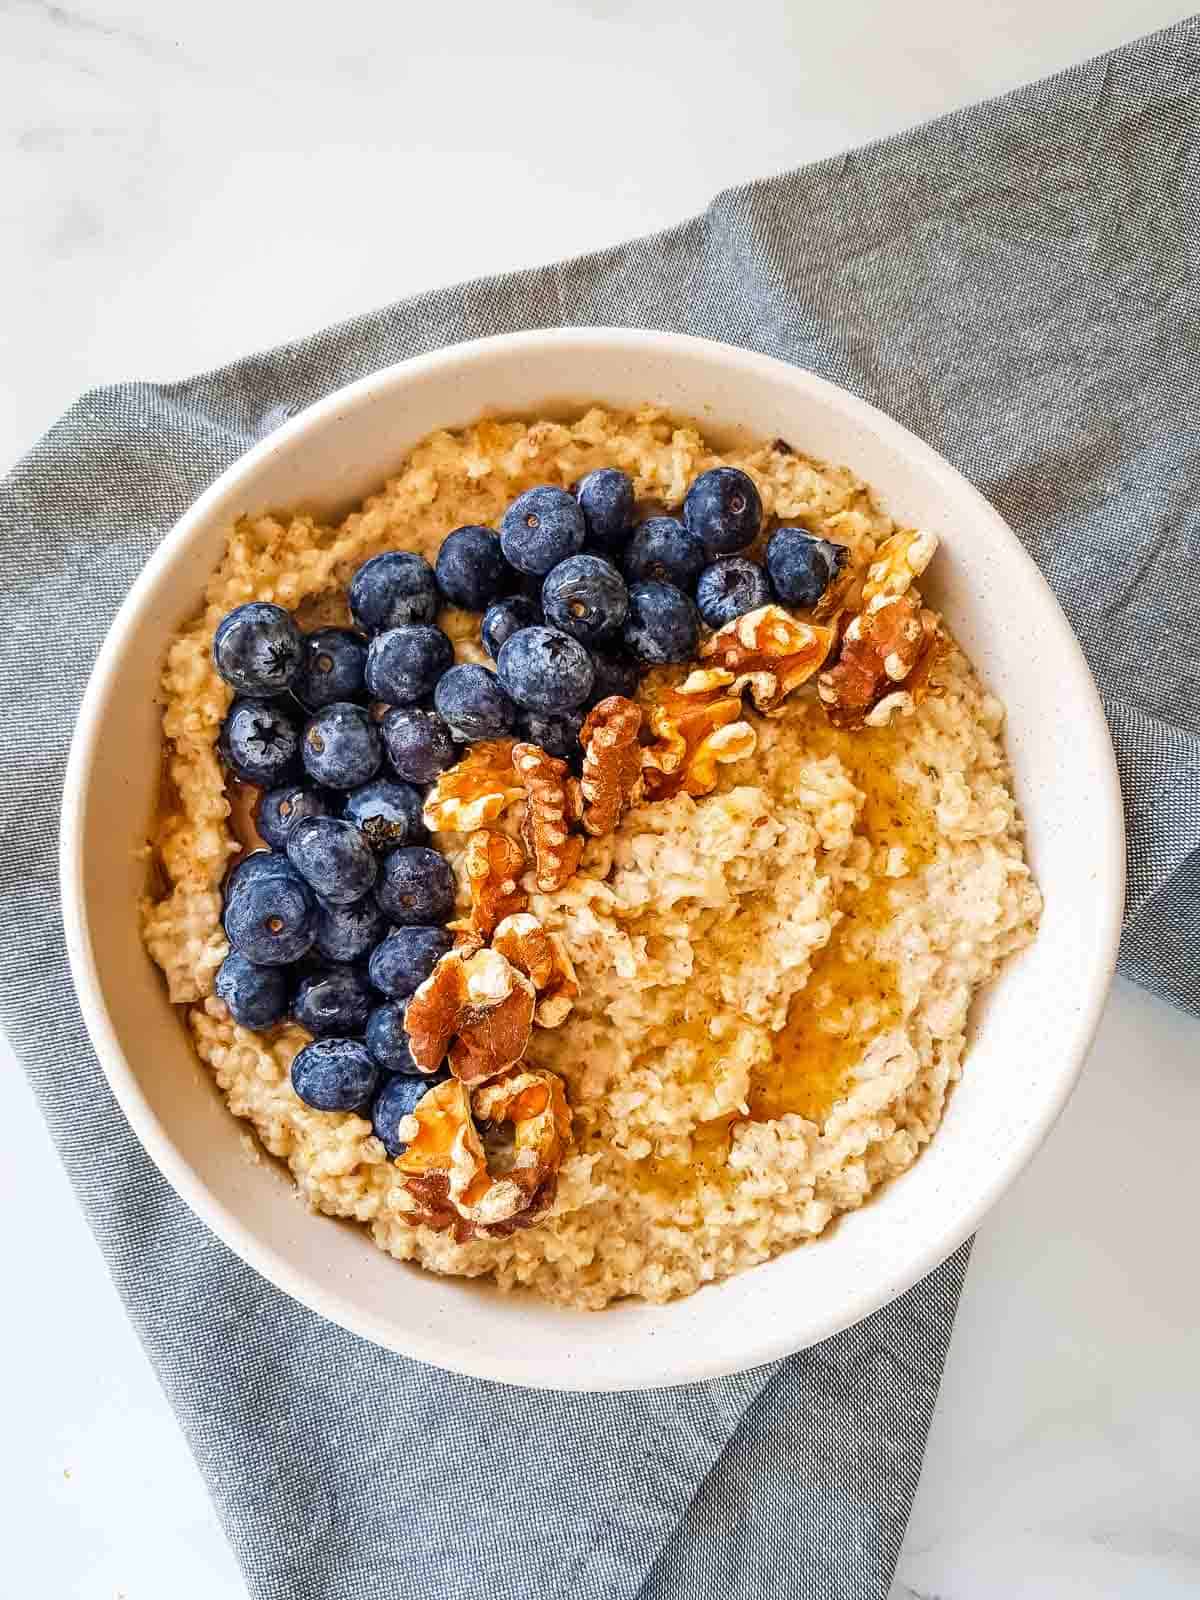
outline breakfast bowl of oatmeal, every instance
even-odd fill
[[[1081,654],[1051,594],[1010,530],[950,465],[880,413],[802,370],[706,341],[618,330],[553,330],[461,345],[366,378],[287,423],[229,470],[167,536],[115,620],[85,695],[64,792],[63,911],[80,1004],[107,1077],[145,1148],[197,1215],[249,1264],[323,1316],[406,1355],[501,1382],[594,1389],[682,1382],[759,1364],[845,1328],[913,1283],[960,1244],[1034,1151],[1071,1091],[1116,958],[1124,866],[1120,800],[1104,717]]]

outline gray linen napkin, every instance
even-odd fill
[[[1082,639],[1109,711],[1129,807],[1131,883],[1123,969],[1174,1001],[1200,1011],[1200,433],[1200,226],[1195,129],[1200,24],[1192,20],[1044,83],[833,161],[722,194],[703,216],[652,238],[561,265],[418,297],[212,374],[171,385],[128,383],[84,396],[1,486],[0,688],[11,728],[0,809],[0,1016],[23,1059],[116,1283],[199,1462],[256,1600],[475,1600],[759,1599],[866,1600],[886,1592],[911,1500],[966,1259],[966,1248],[897,1303],[817,1349],[760,1371],[678,1391],[597,1397],[526,1393],[444,1375],[384,1353],[329,1326],[274,1291],[206,1234],[151,1167],[107,1093],[71,997],[56,902],[54,815],[77,700],[100,640],[131,579],[185,506],[259,435],[335,387],[400,358],[471,336],[560,323],[649,325],[715,336],[811,367],[896,415],[955,462],[1005,514],[1049,576]]]

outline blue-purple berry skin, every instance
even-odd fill
[[[294,782],[269,789],[261,795],[255,808],[255,825],[261,838],[275,850],[286,850],[287,840],[293,828],[305,817],[330,815],[331,806],[329,799],[323,792],[303,783]]]
[[[560,563],[545,577],[542,594],[542,606],[547,623],[590,647],[612,642],[618,635],[628,611],[628,594],[625,582],[613,564],[603,557],[583,552]]]
[[[754,481],[741,469],[725,466],[705,472],[693,482],[684,500],[682,518],[686,526],[702,539],[708,560],[741,550],[752,544],[761,529],[763,513],[761,499]]]
[[[506,560],[516,571],[529,575],[545,575],[560,562],[582,550],[586,539],[586,525],[583,512],[575,498],[568,491],[552,486],[539,486],[524,492],[509,506],[501,521],[501,545]]]
[[[365,1039],[368,1049],[383,1071],[429,1080],[441,1071],[441,1066],[428,1073],[413,1060],[406,1023],[407,1001],[391,1001],[375,1007],[367,1021]]]
[[[212,650],[213,662],[219,674],[240,696],[267,698],[284,693],[292,686],[301,668],[303,653],[303,636],[289,612],[270,602],[250,602],[234,609],[223,618],[214,635]]]
[[[377,874],[376,857],[362,832],[350,821],[332,818],[308,818],[296,826],[288,840],[288,858],[314,892],[327,904],[346,905],[362,898],[373,888]]]
[[[239,780],[265,788],[276,787],[295,777],[298,772],[301,740],[298,722],[281,701],[256,698],[238,698],[233,701],[225,718],[218,740],[218,751],[225,764]]]
[[[511,595],[497,601],[488,607],[482,619],[480,633],[482,646],[494,661],[507,639],[520,629],[543,621],[540,600],[541,584],[539,580],[537,599],[524,594]]]
[[[404,999],[411,995],[431,974],[439,959],[453,947],[453,936],[441,927],[406,927],[394,929],[372,952],[369,963],[370,981],[381,994],[394,999]]]
[[[293,695],[310,713],[336,701],[358,701],[365,693],[366,640],[350,629],[330,627],[317,630],[304,636],[302,666],[291,688]]]
[[[515,723],[516,707],[506,687],[494,673],[476,663],[463,663],[452,667],[442,676],[435,691],[435,709],[448,728],[454,740],[461,744],[502,737],[510,733]]]
[[[453,646],[448,636],[437,627],[427,624],[408,624],[376,634],[367,651],[365,675],[366,687],[373,700],[396,706],[414,704],[425,699],[432,694],[440,677],[454,662]]]
[[[474,611],[482,611],[510,587],[513,574],[504,556],[499,536],[490,528],[478,525],[468,525],[452,531],[441,544],[435,564],[435,574],[444,599],[451,605]]]
[[[222,921],[231,946],[255,965],[280,966],[291,964],[307,954],[314,944],[316,901],[310,888],[297,873],[266,873],[262,871],[240,877],[227,888]]]
[[[306,724],[301,742],[301,753],[305,770],[315,783],[332,789],[345,790],[357,788],[375,776],[382,762],[382,743],[377,727],[364,707],[347,702],[335,702],[321,709]]]
[[[771,602],[774,596],[770,578],[761,566],[745,557],[734,555],[721,558],[704,569],[700,576],[696,594],[697,607],[709,628],[718,629],[740,616],[757,609]]]
[[[365,1112],[376,1096],[381,1075],[378,1067],[361,1041],[347,1038],[326,1038],[316,1040],[298,1052],[292,1063],[291,1082],[296,1095],[312,1108],[323,1111]]]
[[[446,859],[438,851],[426,846],[414,846],[391,850],[382,859],[376,895],[379,905],[391,922],[397,925],[440,925],[449,921],[454,912],[456,892],[454,873]]]
[[[384,938],[389,930],[389,923],[373,895],[369,894],[343,907],[318,901],[314,927],[314,952],[330,963],[353,963],[365,961],[374,947]]]
[[[633,585],[630,591],[630,608],[623,635],[626,648],[640,661],[649,666],[686,662],[695,655],[699,638],[700,618],[693,601],[676,587],[655,580]]]
[[[549,714],[572,710],[586,702],[594,680],[594,670],[588,650],[577,640],[556,629],[543,626],[534,626],[515,633],[507,640],[497,657],[497,674],[514,701],[526,710]]]
[[[771,537],[766,548],[766,564],[776,593],[781,603],[801,610],[815,607],[848,561],[849,551],[845,546],[821,539],[799,527],[781,527]]]
[[[357,570],[350,584],[349,606],[357,626],[369,634],[408,624],[435,622],[440,603],[440,597],[433,569],[424,558],[412,552],[389,551],[370,559]]]
[[[236,950],[232,950],[217,972],[214,983],[215,993],[225,1004],[235,1022],[250,1030],[263,1030],[280,1022],[287,1014],[289,1002],[289,986],[286,969],[280,966],[258,966]]]
[[[316,1038],[333,1037],[351,1038],[361,1036],[376,999],[364,974],[352,965],[340,964],[323,968],[304,977],[298,986],[292,1009],[293,1018]]]
[[[422,816],[422,796],[411,783],[380,777],[346,794],[342,816],[358,827],[374,850],[381,852],[400,846],[423,843],[427,835]]]
[[[440,773],[456,762],[458,755],[449,727],[436,711],[415,707],[400,707],[387,712],[379,726],[387,760],[399,778],[411,784],[427,786],[435,782]]]
[[[629,582],[656,581],[669,583],[691,594],[707,560],[703,539],[676,518],[660,516],[645,521],[636,528],[625,551],[624,569]]]
[[[575,485],[575,494],[584,516],[588,540],[604,553],[615,557],[619,555],[629,537],[634,515],[634,486],[628,474],[616,468],[600,468],[589,473]]]

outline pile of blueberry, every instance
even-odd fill
[[[738,469],[721,466],[695,479],[678,518],[658,515],[635,525],[633,481],[615,468],[591,472],[570,491],[545,485],[523,492],[505,511],[499,532],[473,525],[448,534],[433,566],[412,552],[384,552],[355,573],[347,597],[355,628],[322,628],[305,635],[287,610],[263,601],[241,605],[222,620],[212,642],[215,668],[236,693],[220,734],[220,757],[237,778],[262,790],[256,812],[257,829],[270,848],[239,861],[225,883],[224,924],[231,948],[215,986],[236,1022],[255,1030],[292,1016],[315,1038],[293,1061],[292,1084],[300,1098],[317,1109],[366,1111],[390,1155],[401,1152],[396,1127],[438,1075],[421,1075],[409,1053],[404,1018],[407,1000],[454,942],[445,925],[453,914],[455,887],[449,864],[425,842],[422,794],[471,742],[515,735],[575,761],[586,710],[610,694],[633,695],[643,670],[695,657],[702,623],[714,629],[774,599],[799,608],[814,606],[844,561],[845,551],[796,528],[780,528],[766,545],[765,567],[741,554],[761,532],[762,505],[753,481]],[[480,638],[496,669],[455,663],[452,643],[435,621],[446,604],[482,613]]]

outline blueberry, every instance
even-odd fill
[[[292,782],[269,790],[260,796],[255,811],[255,825],[260,836],[275,850],[284,850],[292,828],[307,816],[329,816],[330,808],[327,798],[319,791],[303,784]]]
[[[489,606],[482,619],[480,633],[483,646],[489,656],[494,660],[503,644],[515,632],[542,620],[539,579],[538,600],[522,594],[506,597]]]
[[[225,616],[215,632],[212,648],[213,662],[219,674],[240,695],[264,697],[281,694],[291,687],[301,668],[303,649],[302,635],[291,615],[279,606],[264,602],[252,602],[238,607]]]
[[[382,861],[376,896],[379,904],[392,923],[399,925],[433,925],[446,923],[454,913],[456,891],[454,873],[445,858],[437,851],[427,846],[392,849]]]
[[[347,795],[342,815],[360,829],[373,849],[379,851],[423,841],[427,835],[422,819],[422,800],[418,791],[409,784],[385,778],[378,778]]]
[[[224,925],[229,941],[239,953],[258,965],[271,966],[286,965],[301,958],[311,949],[315,936],[316,903],[310,887],[294,872],[268,874],[262,871],[239,877],[228,889],[225,900]]]
[[[587,474],[575,487],[575,493],[584,517],[588,538],[605,553],[617,554],[626,542],[632,522],[634,509],[634,493],[632,480],[620,469],[602,468]]]
[[[699,637],[700,618],[694,603],[681,590],[662,582],[649,581],[633,585],[630,591],[630,610],[624,631],[624,640],[627,647],[639,660],[650,666],[689,661],[695,654]]]
[[[547,622],[589,646],[616,638],[628,612],[628,594],[625,582],[612,564],[603,557],[581,553],[562,562],[545,577],[542,594],[543,608]]]
[[[364,1044],[357,1040],[344,1038],[317,1039],[301,1050],[293,1060],[291,1070],[292,1087],[299,1098],[314,1109],[325,1111],[364,1111],[375,1097],[381,1075]]]
[[[503,553],[510,565],[523,573],[544,575],[561,561],[581,551],[586,538],[586,526],[582,509],[572,495],[559,487],[543,486],[533,488],[518,496],[505,513],[501,523],[501,541]]]
[[[451,532],[442,543],[436,559],[435,574],[440,591],[450,604],[474,611],[482,611],[511,585],[511,574],[497,535],[491,528],[470,524]]]
[[[301,979],[292,1008],[292,1017],[317,1038],[336,1036],[350,1039],[362,1034],[376,999],[364,974],[349,964],[326,967]]]
[[[302,666],[291,688],[296,698],[311,712],[337,701],[355,701],[363,695],[366,654],[366,641],[349,629],[330,627],[317,630],[304,636]]]
[[[700,536],[673,517],[659,516],[644,522],[635,530],[626,551],[624,565],[630,583],[651,580],[672,584],[691,593],[706,561],[704,545]]]
[[[256,965],[234,949],[226,958],[217,972],[215,980],[215,993],[225,1004],[235,1022],[248,1029],[266,1029],[281,1021],[288,1011],[289,987],[286,975],[281,967]]]
[[[631,699],[636,695],[642,670],[636,662],[626,656],[596,652],[593,656],[594,676],[593,687],[586,704],[590,707],[615,694]]]
[[[369,968],[370,982],[384,995],[398,999],[407,998],[429,977],[440,958],[453,947],[453,936],[440,927],[406,927],[396,928],[376,946],[370,957]]]
[[[773,590],[767,574],[759,564],[744,557],[737,555],[720,558],[702,572],[696,592],[697,605],[703,619],[710,628],[717,629],[740,616],[767,604],[773,599]]]
[[[388,922],[373,896],[369,894],[349,905],[343,906],[319,904],[316,912],[314,950],[326,960],[337,963],[352,963],[365,960],[371,950],[388,932]]]
[[[693,482],[686,496],[683,507],[683,522],[702,539],[709,559],[740,550],[752,543],[760,531],[762,519],[761,499],[753,480],[738,468],[720,467],[704,473]]]
[[[766,564],[778,598],[784,604],[806,609],[815,606],[848,560],[849,552],[845,546],[823,540],[798,527],[781,527],[772,536],[766,549]]]
[[[447,635],[435,626],[424,624],[409,624],[376,634],[368,649],[366,665],[366,686],[372,698],[394,705],[410,704],[422,700],[432,693],[438,680],[454,661],[453,645]]]
[[[437,712],[418,708],[404,707],[389,711],[380,725],[386,756],[397,775],[410,783],[429,785],[436,781],[438,775],[456,761],[457,754],[448,726]]]
[[[267,788],[282,784],[296,773],[300,749],[300,733],[296,722],[280,703],[261,699],[238,698],[234,700],[225,718],[218,743],[219,752],[226,765],[243,781]]]
[[[460,664],[450,668],[439,681],[434,696],[436,710],[448,727],[453,738],[461,744],[505,736],[510,732],[515,722],[516,709],[505,687],[492,672],[477,664]]]
[[[419,1067],[412,1057],[406,1023],[406,1001],[379,1004],[371,1013],[366,1026],[365,1040],[368,1049],[379,1066],[386,1072],[426,1078],[432,1076]]]
[[[365,708],[346,702],[336,702],[319,710],[305,726],[301,749],[304,768],[315,782],[340,790],[356,788],[370,780],[377,772],[382,760],[382,743],[377,729]]]
[[[287,849],[289,860],[314,891],[328,904],[347,905],[363,897],[374,886],[377,870],[375,856],[363,835],[352,822],[331,818],[309,818],[298,824],[289,837]]]
[[[551,713],[573,709],[586,701],[594,681],[594,669],[588,652],[580,642],[553,628],[536,625],[514,633],[502,647],[497,660],[497,674],[515,700],[528,710]]]
[[[552,756],[564,760],[578,762],[582,756],[579,737],[586,713],[582,709],[552,714],[523,711],[518,716],[518,731],[522,739],[538,746]]]
[[[411,552],[390,551],[370,559],[359,568],[351,582],[349,593],[349,605],[356,624],[365,631],[371,633],[412,623],[430,623],[435,620],[439,606],[439,597],[433,569],[423,557]]]
[[[250,854],[243,856],[230,868],[224,883],[223,892],[226,899],[238,888],[252,881],[268,877],[285,876],[298,877],[285,854],[272,850],[256,850]]]
[[[396,1075],[386,1078],[374,1101],[371,1112],[372,1130],[383,1145],[388,1156],[393,1160],[404,1154],[408,1146],[399,1136],[398,1129],[401,1122],[414,1112],[416,1106],[437,1080]]]

